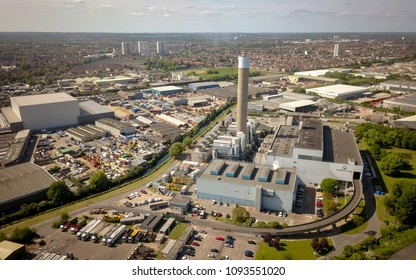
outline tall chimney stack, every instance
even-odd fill
[[[248,91],[249,67],[249,59],[244,54],[238,57],[238,82],[237,105],[237,133],[242,132],[247,136],[247,125]]]

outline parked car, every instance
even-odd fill
[[[192,245],[195,246],[200,246],[200,244],[196,242],[192,242]]]
[[[244,253],[246,257],[253,257],[254,253],[250,250],[245,250]]]
[[[248,244],[256,245],[256,241],[252,240],[248,240]]]
[[[214,253],[219,253],[219,250],[215,248],[211,248],[210,251]]]
[[[220,241],[224,241],[224,238],[220,236],[216,236],[216,240]]]

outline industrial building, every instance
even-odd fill
[[[416,112],[416,94],[408,94],[403,96],[386,100],[383,101],[383,106],[384,108],[393,109],[397,108],[401,111],[408,112]]]
[[[114,136],[118,137],[121,135],[127,135],[136,133],[136,131],[135,127],[130,125],[113,119],[106,118],[104,119],[100,119],[96,121],[95,120],[95,125],[98,127],[110,132]]]
[[[187,123],[185,122],[170,116],[165,114],[157,114],[159,115],[155,115],[155,119],[156,118],[163,121],[176,127],[183,127],[187,125]]]
[[[351,99],[356,99],[361,97],[364,93],[369,92],[369,89],[362,87],[339,84],[335,84],[337,85],[333,85],[321,87],[316,88],[306,89],[307,94],[317,94],[322,97],[332,99],[340,98],[344,100]]]
[[[123,99],[128,100],[135,100],[143,98],[143,92],[138,91],[136,92],[129,92],[121,91],[116,94]]]
[[[110,110],[103,106],[93,101],[84,101],[79,103],[80,114],[78,118],[79,122],[79,124],[92,123],[99,119],[106,118],[111,118],[111,119],[115,118],[115,114],[114,111]]]
[[[310,118],[310,119],[299,120],[298,124],[290,123],[286,125],[281,125],[274,135],[270,135],[264,140],[255,157],[255,163],[268,166],[275,166],[285,168],[296,168],[298,177],[305,183],[319,183],[325,178],[333,178],[340,181],[351,182],[355,179],[361,179],[363,170],[363,164],[361,158],[353,133],[334,129],[323,125],[322,121]]]
[[[26,150],[26,148],[30,139],[30,130],[22,130],[15,134],[0,134],[0,168],[3,168],[14,165],[21,162]]]
[[[98,127],[94,125],[90,125],[75,127],[77,128],[70,128],[66,130],[66,134],[70,137],[71,137],[78,141],[84,142],[93,141],[94,139],[98,139],[109,134],[110,134],[110,132],[104,129]]]
[[[21,258],[26,252],[25,245],[5,240],[1,242],[0,243],[0,260],[16,260],[21,259]]]
[[[2,113],[0,116],[0,120],[3,118],[2,125],[15,132],[24,129],[38,130],[72,126],[87,123],[91,123],[100,118],[114,118],[114,112],[104,107],[93,101],[85,101],[79,102],[73,97],[65,93],[55,93],[51,94],[46,94],[12,97],[11,100],[12,107],[2,108]]]
[[[172,228],[176,225],[175,220],[174,218],[169,218],[161,228],[159,231],[159,233],[167,235],[169,234]]]
[[[293,74],[296,76],[305,76],[320,77],[325,76],[326,73],[330,72],[349,73],[353,70],[349,69],[335,68],[328,68],[326,69],[320,69],[304,71],[296,72]]]
[[[191,200],[189,197],[181,196],[177,196],[179,195],[175,196],[174,196],[169,203],[169,207],[171,208],[175,208],[180,209],[184,213],[188,212],[189,209],[191,205]]]
[[[412,81],[399,81],[391,80],[393,81],[388,81],[380,83],[380,88],[385,89],[383,90],[388,90],[392,93],[416,93],[416,82]]]
[[[298,101],[293,101],[285,103],[283,103],[279,105],[280,109],[285,110],[291,112],[310,112],[315,110],[316,108],[316,102],[309,100],[296,100]]]
[[[21,205],[44,200],[47,198],[46,193],[50,186],[55,180],[49,173],[37,165],[30,163],[21,164],[5,168],[0,170],[0,211],[6,212],[19,209]]]
[[[188,101],[188,105],[194,107],[199,107],[208,106],[209,104],[208,98],[196,97],[194,98],[189,98]]]
[[[222,202],[235,203],[241,205],[254,206],[257,212],[263,209],[292,212],[292,207],[297,189],[297,179],[295,169],[281,168],[277,170],[272,170],[270,166],[260,165],[245,162],[229,161],[214,159],[197,179],[197,198],[210,199]]]
[[[394,122],[396,126],[400,126],[405,127],[412,129],[416,129],[416,115],[411,116],[395,120]]]
[[[160,87],[157,87],[151,88],[151,92],[156,94],[159,95],[166,96],[174,94],[182,93],[185,91],[181,88],[176,86],[164,86]]]
[[[22,122],[17,115],[16,115],[11,107],[4,107],[0,109],[0,132],[5,132],[3,131],[12,132],[17,132],[23,129],[23,124]]]
[[[10,98],[13,111],[22,122],[25,129],[39,130],[47,128],[52,128],[70,126],[78,124],[78,117],[80,114],[80,107],[77,99],[65,93],[55,93],[51,94],[32,95],[13,97]]]
[[[140,227],[141,229],[150,231],[152,232],[156,231],[156,230],[162,221],[163,219],[163,215],[158,215],[150,214],[143,222]]]
[[[167,101],[168,103],[173,105],[176,106],[180,106],[187,105],[188,103],[188,99],[183,98],[179,98],[173,97],[175,98],[169,98]]]
[[[188,87],[195,92],[195,91],[199,90],[215,88],[219,88],[220,86],[218,82],[198,82],[196,83],[192,83],[188,84]]]

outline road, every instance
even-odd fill
[[[389,260],[411,260],[416,258],[416,243],[414,243],[402,249],[394,254],[387,259]]]

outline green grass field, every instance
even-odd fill
[[[270,247],[263,241],[260,242],[259,248],[255,257],[256,260],[315,260],[318,256],[314,256],[314,251],[311,246],[312,240],[289,241],[281,240],[280,243],[281,245],[279,249],[274,248]]]
[[[194,72],[197,76],[205,80],[211,80],[216,78],[217,77],[221,77],[227,75],[231,76],[232,75],[237,75],[238,71],[238,67],[224,67],[220,68],[202,69],[201,69],[185,71],[184,74],[188,75]],[[209,70],[218,71],[218,73],[212,74],[208,74],[207,71]],[[261,71],[260,73],[263,75],[268,74],[268,72]]]
[[[391,193],[394,183],[400,180],[415,182],[416,180],[416,151],[409,150],[397,148],[392,148],[390,149],[386,149],[387,152],[394,152],[400,154],[402,158],[409,162],[409,167],[402,171],[398,177],[393,177],[385,175],[380,169],[380,161],[372,160],[372,164],[376,171],[377,178],[372,179],[373,186],[377,185],[381,186],[383,190],[387,193]],[[395,223],[394,217],[390,215],[385,207],[384,202],[384,196],[376,196],[376,212],[378,219],[386,225]],[[368,145],[364,141],[360,141],[358,145],[360,150],[368,150]]]
[[[181,236],[183,232],[186,228],[188,225],[189,224],[179,223],[173,228],[174,229],[170,232],[169,237],[171,239],[178,240]]]

